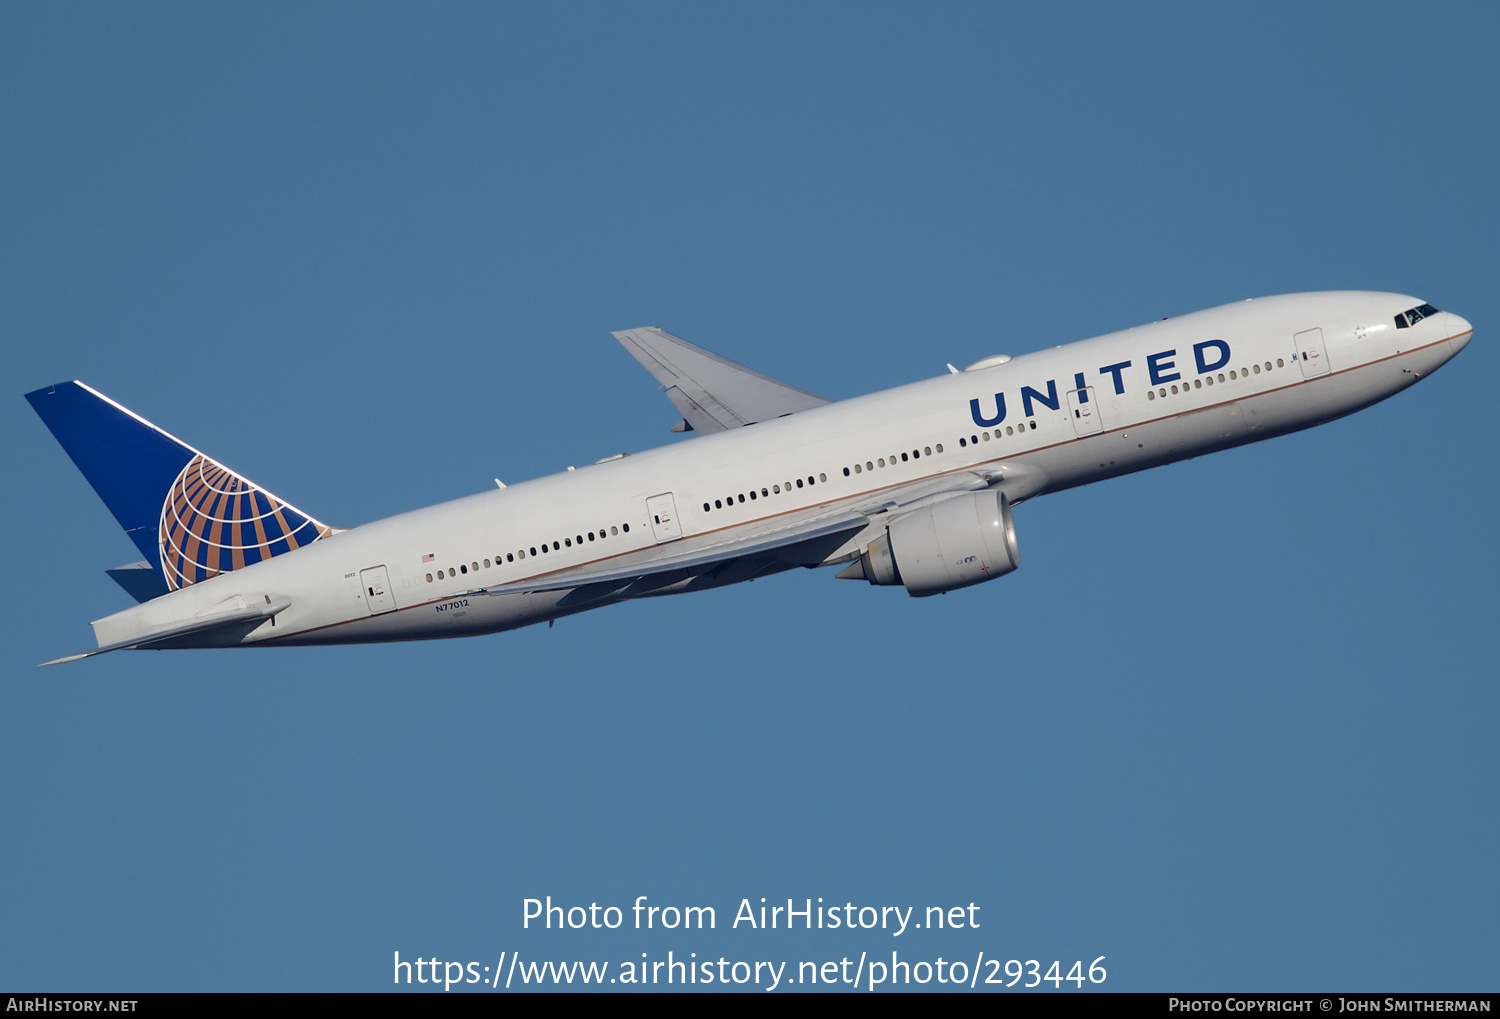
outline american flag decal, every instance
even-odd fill
[[[424,554],[420,562],[425,563],[431,562],[435,558],[434,554]]]

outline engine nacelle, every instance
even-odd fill
[[[988,581],[1012,572],[1019,566],[1018,545],[1011,511],[1005,496],[997,491],[986,491],[952,498],[894,520],[883,535],[873,541],[859,562],[863,578],[876,585],[903,584],[914,598],[936,594]],[[853,575],[852,569],[840,576]]]

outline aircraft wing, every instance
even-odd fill
[[[815,509],[769,529],[747,534],[729,535],[718,533],[685,538],[666,546],[658,546],[607,565],[569,569],[530,579],[470,591],[470,595],[496,595],[575,590],[580,601],[607,596],[633,596],[658,592],[666,586],[690,584],[701,577],[705,584],[731,568],[741,569],[753,561],[760,564],[754,574],[799,566],[818,566],[885,514],[904,512],[927,502],[1006,483],[1000,469],[986,472],[962,471],[932,478],[899,489],[875,493],[848,506]]]
[[[713,578],[740,561],[763,560],[762,567],[756,573],[820,564],[833,550],[870,525],[869,517],[846,509],[830,510],[770,530],[738,537],[711,534],[680,540],[665,550],[659,546],[645,551],[651,558],[634,557],[633,563],[614,563],[599,567],[583,567],[474,590],[468,594],[529,594],[541,591],[577,591],[580,601],[597,596],[635,596],[698,578]]]
[[[683,539],[667,554],[645,560],[593,569],[586,567],[477,590],[470,593],[493,595],[542,592],[587,588],[604,593],[632,593],[657,587],[657,582],[673,583],[699,575],[721,570],[738,560],[761,557],[777,558],[789,566],[820,564],[834,548],[871,523],[865,514],[842,509],[771,530],[729,539],[720,534],[702,536],[700,540]],[[660,545],[651,552],[662,551]]]
[[[611,334],[661,383],[668,397],[685,419],[673,431],[693,430],[705,435],[825,405],[831,401],[731,361],[653,326],[616,332]]]

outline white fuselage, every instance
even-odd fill
[[[1339,292],[1289,295],[1237,303],[1020,356],[1001,364],[943,376],[447,502],[350,529],[296,551],[179,590],[94,623],[100,645],[165,627],[227,603],[289,598],[291,605],[272,620],[247,625],[237,644],[318,644],[450,637],[515,628],[630,597],[727,584],[793,565],[754,559],[715,576],[618,596],[570,601],[568,592],[484,594],[475,592],[577,569],[648,561],[668,550],[781,527],[839,508],[868,513],[903,507],[957,474],[994,471],[1011,502],[1311,426],[1361,409],[1404,389],[1451,358],[1469,340],[1469,323],[1446,312],[1397,330],[1392,317],[1422,302],[1395,293]],[[850,561],[870,538],[862,533],[827,555],[825,562]],[[185,638],[180,646],[205,646],[206,640]]]

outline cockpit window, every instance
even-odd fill
[[[1398,329],[1407,328],[1428,317],[1438,314],[1440,310],[1429,304],[1424,304],[1395,316],[1395,324]]]

